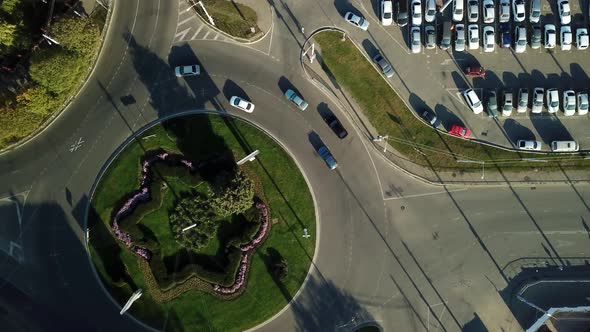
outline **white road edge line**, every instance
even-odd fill
[[[468,190],[468,188],[459,188],[461,189],[451,190],[447,190],[443,191],[435,192],[420,194],[411,195],[398,197],[388,198],[384,198],[383,200],[385,201],[403,199],[408,198],[421,197],[426,196],[439,194],[443,194],[455,192],[459,192]]]

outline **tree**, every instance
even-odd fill
[[[0,20],[0,45],[6,48],[13,46],[14,43],[17,36],[17,26],[13,24],[11,24],[1,19]]]
[[[85,55],[93,51],[100,37],[100,30],[98,26],[87,19],[65,17],[53,23],[50,30],[52,37],[58,41],[62,47],[70,51]]]
[[[223,216],[227,216],[244,212],[253,205],[254,189],[253,182],[244,174],[240,170],[228,181],[226,172],[218,177],[215,191],[211,200],[211,205],[216,214]]]
[[[58,104],[60,103],[58,99],[44,88],[40,86],[35,86],[29,88],[17,96],[16,99],[20,108],[28,112],[33,113],[40,115],[46,115],[51,113],[57,109],[60,105]]]
[[[71,52],[57,47],[43,49],[35,53],[31,59],[31,64],[29,72],[31,79],[49,91],[57,95],[70,92],[80,78],[80,73],[88,64]]]
[[[18,13],[14,12],[19,8],[21,1],[22,0],[4,0],[0,2],[0,11],[1,11],[9,15],[9,16],[13,16]]]
[[[169,223],[173,234],[178,243],[187,248],[197,250],[207,245],[208,243],[215,234],[216,230],[215,214],[211,211],[211,207],[205,202],[198,197],[188,197],[180,200],[169,217]],[[184,232],[182,230],[192,225],[196,226]]]

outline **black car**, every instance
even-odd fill
[[[395,12],[397,15],[397,22],[398,26],[403,27],[407,25],[408,23],[408,0],[399,0],[401,1],[396,1],[394,2]]]
[[[424,109],[420,114],[423,119],[427,121],[426,122],[430,124],[435,128],[437,128],[441,123],[441,121],[439,120],[434,112],[428,109]]]
[[[327,117],[326,116],[325,121],[338,137],[342,139],[346,137],[348,134],[347,132],[340,122],[334,115],[331,115]]]

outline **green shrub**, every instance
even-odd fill
[[[53,38],[59,41],[61,47],[80,55],[85,55],[93,51],[100,38],[100,28],[90,20],[86,19],[64,17],[54,22],[51,27],[50,32]]]
[[[16,97],[18,108],[27,112],[37,114],[43,116],[50,114],[61,106],[62,100],[53,93],[41,86],[36,85],[27,89]]]
[[[84,66],[88,66],[87,62],[79,56],[62,48],[54,47],[43,49],[34,53],[31,59],[31,65],[29,71],[31,79],[47,90],[57,95],[63,95],[71,92],[81,78],[84,70]]]
[[[223,216],[228,216],[241,213],[252,207],[254,195],[254,186],[252,181],[242,172],[238,170],[232,178],[228,179],[229,173],[225,172],[217,178],[214,191],[214,194],[211,200],[211,205],[216,214]]]

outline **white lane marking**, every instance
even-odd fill
[[[180,40],[184,39],[184,38],[191,28],[190,27],[180,32],[175,35],[174,39]],[[181,36],[180,37],[180,38],[177,37]]]
[[[218,32],[213,39],[213,40],[217,40],[219,38],[220,34]]]
[[[543,231],[544,234],[549,235],[588,235],[588,232],[585,230],[580,230],[578,231]],[[503,232],[499,234],[502,234],[523,235],[537,235],[540,233],[537,231],[516,231],[512,232]]]
[[[186,23],[194,18],[194,16],[190,16],[189,18],[185,19],[177,24],[179,26],[185,23]]]
[[[420,197],[433,195],[451,193],[455,192],[459,192],[468,190],[468,188],[459,188],[461,189],[451,190],[447,190],[443,191],[435,192],[420,194],[411,195],[398,197],[388,198],[387,198],[382,199],[386,201],[391,200],[395,200],[409,198]]]
[[[197,30],[193,36],[192,35],[191,40],[195,39],[200,32],[204,27],[204,25],[201,25]]]
[[[204,35],[202,39],[207,39],[207,36],[212,32],[210,31],[206,31],[208,32],[205,34],[205,37]]]

